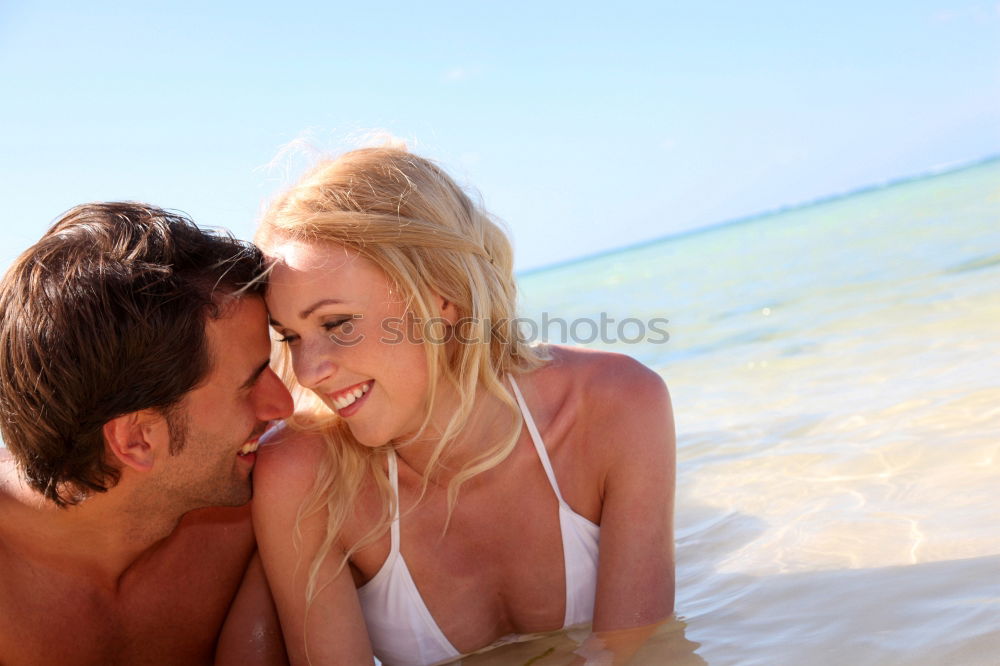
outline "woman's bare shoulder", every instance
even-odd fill
[[[310,488],[314,482],[327,445],[322,435],[316,431],[295,429],[284,422],[269,430],[261,439],[253,472],[255,492],[259,490],[268,491],[272,486],[283,487],[286,491],[293,488],[302,490]]]
[[[557,383],[582,389],[588,403],[601,404],[623,400],[644,402],[648,399],[654,402],[666,391],[665,382],[659,374],[628,355],[613,352],[561,346],[550,346],[551,361],[539,371],[542,383]]]
[[[567,347],[552,347],[551,352],[552,361],[541,370],[537,386],[540,391],[549,391],[552,398],[572,407],[576,445],[584,449],[581,453],[610,464],[621,452],[641,451],[644,446],[660,447],[674,430],[670,396],[665,382],[659,374],[636,360],[624,354]]]

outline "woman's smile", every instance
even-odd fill
[[[368,381],[353,385],[345,389],[328,394],[325,396],[329,404],[331,404],[340,416],[346,418],[356,413],[366,401],[369,392],[375,384],[375,380],[368,380]]]

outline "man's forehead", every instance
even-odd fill
[[[217,318],[210,318],[206,325],[210,359],[212,368],[210,372],[218,375],[245,374],[258,367],[260,363],[270,355],[270,339],[268,329],[267,311],[262,298],[254,294],[247,294],[228,303]]]

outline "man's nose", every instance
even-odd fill
[[[272,369],[268,368],[264,373],[259,384],[258,401],[256,408],[258,419],[262,421],[278,420],[288,418],[293,412],[294,407],[292,397],[285,385]]]

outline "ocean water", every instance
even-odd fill
[[[522,276],[521,286],[529,318],[584,319],[668,319],[669,341],[590,343],[629,354],[656,369],[671,387],[678,435],[677,544],[677,620],[666,624],[636,657],[636,664],[881,665],[1000,664],[1000,356],[1000,160],[969,168],[882,188]],[[467,660],[465,664],[568,664],[574,645],[570,637],[558,635]],[[576,337],[589,338],[591,327],[579,323]],[[551,340],[561,340],[562,330],[550,326]],[[638,337],[638,324],[631,324],[630,340]]]

